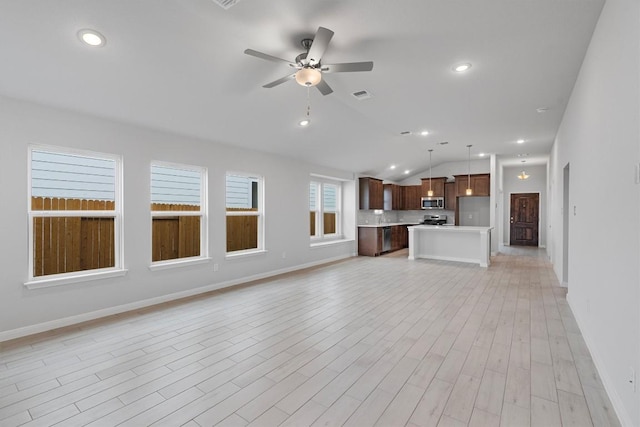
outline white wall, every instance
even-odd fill
[[[216,288],[256,277],[353,255],[356,251],[354,241],[328,246],[310,248],[308,225],[309,178],[312,173],[349,180],[344,191],[346,232],[352,240],[355,236],[356,206],[354,174],[318,167],[295,160],[127,125],[4,98],[0,99],[0,230],[0,340],[36,331],[47,326],[58,326],[69,322],[88,318],[92,312],[106,314],[150,300],[159,301],[168,295],[196,293],[202,287]],[[124,183],[124,252],[127,274],[123,277],[99,280],[30,291],[22,285],[27,279],[28,252],[27,241],[27,146],[31,143],[68,147],[123,155]],[[149,271],[151,245],[149,208],[150,164],[151,160],[166,161],[207,167],[209,176],[209,254],[213,259],[211,263],[158,271]],[[225,174],[227,170],[251,172],[265,177],[266,253],[239,259],[225,260]],[[219,264],[219,271],[213,272],[213,263]]]
[[[490,197],[480,196],[481,197],[474,196],[472,197],[458,197],[459,223],[455,225],[463,226],[490,226]]]
[[[449,162],[440,164],[432,167],[432,177],[447,177],[452,181],[454,175],[463,175],[467,174],[469,169],[471,174],[490,173],[490,158],[478,160],[472,160],[469,165],[468,161],[458,162]],[[399,182],[400,185],[417,185],[421,184],[421,178],[429,178],[429,170],[427,170],[413,175]]]
[[[608,0],[604,6],[556,138],[550,160],[551,202],[550,212],[552,260],[558,277],[562,280],[563,269],[568,267],[568,300],[613,404],[624,425],[640,426],[640,394],[629,383],[632,368],[640,372],[640,189],[635,177],[636,168],[640,159],[640,3],[636,0]],[[570,163],[569,198],[569,212],[563,212],[563,168]],[[569,256],[568,265],[563,265],[563,214],[568,214],[568,232]],[[606,200],[606,207],[594,206],[594,200]]]
[[[539,234],[538,245],[541,247],[546,247],[547,241],[547,180],[547,165],[534,165],[536,166],[518,167],[504,167],[502,176],[503,180],[503,210],[502,221],[503,237],[502,242],[508,245],[510,241],[510,195],[516,193],[539,193]],[[521,180],[516,177],[524,169],[530,177],[526,180]]]

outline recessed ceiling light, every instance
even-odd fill
[[[453,71],[460,73],[467,71],[471,68],[472,65],[469,63],[461,63],[463,64],[458,64],[453,67]]]
[[[429,131],[425,130],[424,130],[419,133],[423,136],[425,136],[429,135]]]
[[[299,125],[305,127],[303,126],[308,126],[310,124],[310,120],[308,119],[304,119],[302,120],[298,123]]]
[[[396,167],[396,165],[391,165],[390,168],[392,170],[394,170]]]
[[[547,107],[540,107],[535,110],[539,113],[544,113],[548,111],[550,109]]]
[[[484,157],[485,155],[485,153],[479,153],[479,155],[478,153],[479,157]]]
[[[98,32],[94,30],[88,29],[83,29],[78,32],[78,36],[81,41],[90,46],[95,47],[103,47],[106,43],[106,39],[103,35]]]
[[[409,174],[410,172],[410,170],[406,170],[405,169],[404,174]]]
[[[518,139],[516,142],[519,144],[522,144],[526,141],[523,139]]]

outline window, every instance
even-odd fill
[[[152,228],[152,262],[156,262],[195,257],[206,257],[206,224],[206,169],[200,167],[154,162],[151,166],[151,206]]]
[[[341,221],[340,217],[341,207],[341,182],[322,179],[314,177],[310,184],[309,198],[310,218],[310,235],[312,239],[337,238],[341,237]]]
[[[63,149],[29,147],[30,180],[29,191],[29,245],[30,251],[29,280],[28,284],[53,278],[86,277],[88,269],[103,272],[122,270],[121,225],[122,212],[121,199],[121,157],[107,154],[89,153]]]
[[[263,202],[263,181],[261,177],[250,175],[227,173],[226,178],[226,229],[227,253],[244,251],[251,252],[263,250],[264,246],[263,239],[263,225],[264,221]]]

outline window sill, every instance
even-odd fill
[[[261,249],[259,250],[255,250],[239,251],[225,254],[225,259],[231,260],[254,256],[258,256],[266,254],[268,252],[265,250]]]
[[[149,266],[149,270],[154,271],[169,269],[174,268],[183,267],[208,263],[213,259],[209,257],[198,257],[196,258],[177,259],[171,260],[154,262]]]
[[[24,283],[24,286],[31,290],[77,283],[123,276],[127,273],[127,269],[107,269],[99,271],[78,273],[59,274],[55,276],[33,279]]]
[[[339,238],[338,239],[328,240],[324,240],[315,242],[311,242],[310,247],[313,248],[322,247],[346,243],[355,242],[355,239]]]

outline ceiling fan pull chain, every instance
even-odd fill
[[[310,119],[310,86],[307,86],[307,114],[306,112],[307,119]]]

